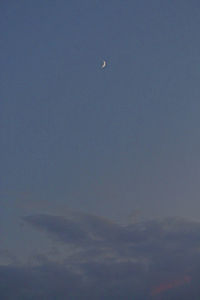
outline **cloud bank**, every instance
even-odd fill
[[[32,227],[48,236],[52,241],[53,247],[40,253],[35,253],[32,259],[22,264],[13,261],[0,264],[0,299],[41,300],[61,299],[99,300],[138,299],[142,300],[159,299],[199,299],[200,295],[199,279],[200,275],[200,223],[179,218],[170,218],[145,221],[127,225],[121,225],[104,218],[88,214],[70,213],[66,216],[58,216],[46,214],[38,214],[26,216],[22,218],[25,225]]]

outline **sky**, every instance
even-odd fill
[[[51,299],[65,299],[68,292],[70,299],[133,299],[135,293],[137,300],[180,298],[184,300],[185,295],[193,295],[193,299],[199,299],[200,291],[197,287],[200,225],[199,179],[200,175],[200,84],[200,6],[199,1],[97,0],[20,1],[2,0],[0,6],[0,149],[1,156],[0,183],[0,270],[6,282],[0,282],[0,295],[2,300],[12,300],[17,295],[20,300]],[[65,286],[62,277],[68,277],[69,285]],[[107,63],[106,68],[101,68],[104,59]],[[27,288],[22,285],[27,277]],[[175,259],[181,251],[180,261]],[[11,287],[15,294],[8,294]],[[50,282],[52,290],[46,289]],[[111,280],[106,282],[104,274]],[[51,274],[59,274],[57,279]]]

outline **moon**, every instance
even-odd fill
[[[102,69],[105,68],[107,64],[105,60],[104,59],[101,67]]]

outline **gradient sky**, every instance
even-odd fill
[[[20,237],[25,237],[30,241],[42,240],[35,231],[22,234],[19,218],[36,213],[52,213],[61,215],[73,210],[105,217],[124,223],[136,211],[145,219],[170,216],[176,216],[199,219],[200,213],[200,180],[200,47],[200,1],[178,1],[90,0],[26,1],[2,0],[0,6],[0,125],[1,157],[0,194],[1,200],[0,219],[2,242],[1,248],[10,249],[15,248],[16,253],[25,251],[23,244],[19,242]],[[104,58],[107,62],[107,67],[101,70],[101,65]]]

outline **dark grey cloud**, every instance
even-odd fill
[[[200,222],[177,218],[158,219],[127,225],[121,225],[104,218],[88,214],[70,213],[65,216],[60,216],[40,214],[23,217],[23,222],[30,225],[38,230],[48,234],[49,238],[53,241],[54,249],[48,249],[41,254],[35,254],[32,261],[23,264],[15,263],[0,266],[0,295],[2,300],[13,299],[27,300],[32,299],[78,299],[82,300],[89,299],[99,300],[138,299],[144,300],[153,299],[199,299],[200,293],[198,282],[200,274]]]
[[[133,236],[133,233],[119,225],[109,220],[102,217],[95,216],[87,214],[72,214],[68,217],[56,216],[44,214],[39,214],[37,215],[27,216],[23,218],[23,220],[43,231],[45,231],[56,238],[63,242],[75,244],[90,243],[94,244],[95,243],[107,242],[107,244],[112,244],[116,242],[119,244],[119,241],[126,242],[130,243],[131,236]]]

